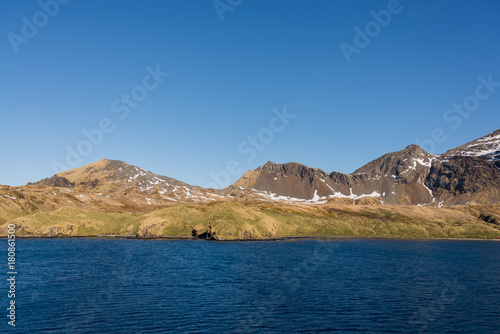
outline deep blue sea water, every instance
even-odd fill
[[[500,243],[488,241],[431,241],[336,239],[329,241],[305,240],[269,242],[234,242],[76,239],[45,239],[41,240],[17,240],[16,325],[14,330],[7,325],[7,283],[1,286],[3,317],[0,331],[16,333],[318,333],[322,332],[355,333],[500,333]]]

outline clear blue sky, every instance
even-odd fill
[[[475,93],[479,75],[500,82],[500,1],[402,0],[386,26],[370,24],[374,19],[370,12],[386,10],[390,1],[264,0],[220,0],[232,9],[224,12],[222,21],[211,0],[120,1],[74,0],[60,7],[53,17],[42,13],[40,4],[34,0],[0,2],[0,108],[2,124],[0,135],[0,184],[19,185],[53,175],[53,162],[71,167],[66,163],[67,147],[74,149],[86,139],[81,131],[95,129],[103,119],[110,119],[113,132],[104,134],[101,142],[87,149],[78,166],[106,158],[121,160],[196,185],[204,186],[213,182],[209,172],[227,171],[227,162],[233,161],[231,181],[270,160],[279,163],[294,161],[325,170],[349,173],[366,163],[388,152],[399,150],[417,141],[430,138],[434,129],[441,128],[447,138],[436,144],[432,153],[440,153],[500,128],[500,86],[477,106],[468,118],[451,113],[454,121],[443,120],[444,112]],[[144,93],[143,78],[158,65],[168,75],[122,120],[125,104],[120,101],[122,94]],[[370,43],[352,54],[349,64],[340,47],[342,41],[354,46],[355,26],[365,31],[368,23]],[[285,106],[288,113],[297,116],[283,129],[280,122],[273,122],[275,133],[268,129],[275,109],[282,111]],[[258,142],[260,151],[254,156],[245,140],[260,133],[267,143]],[[30,31],[23,18],[40,25],[37,32]],[[149,89],[156,85],[152,78],[146,78]]]

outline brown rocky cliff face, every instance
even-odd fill
[[[298,163],[277,164],[269,162],[255,170],[259,176],[256,178],[252,188],[261,191],[268,191],[280,195],[292,197],[309,199],[313,198],[315,190],[319,187],[318,177],[327,177],[326,173],[320,170],[315,170]]]
[[[469,202],[492,203],[496,203],[500,202],[500,181],[498,168],[494,162],[481,158],[462,156],[457,156],[444,159],[442,158],[434,163],[426,180],[426,184],[434,193],[437,202],[445,205],[464,204]]]

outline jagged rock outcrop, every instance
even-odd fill
[[[28,183],[28,185],[43,185],[56,187],[69,188],[73,188],[75,185],[75,183],[69,181],[67,178],[56,175],[52,177],[43,179],[37,182],[33,183]]]

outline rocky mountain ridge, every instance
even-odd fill
[[[108,210],[123,210],[183,203],[225,201],[267,201],[309,204],[323,204],[329,202],[353,204],[440,206],[449,206],[472,203],[493,204],[500,202],[499,154],[500,150],[500,129],[483,137],[448,151],[441,155],[432,155],[416,145],[410,145],[403,150],[386,154],[366,164],[350,174],[334,172],[329,173],[294,162],[282,164],[269,162],[253,170],[248,171],[230,187],[220,190],[197,187],[169,177],[158,175],[121,161],[104,159],[89,165],[59,173],[49,178],[18,188],[22,191],[45,192],[44,198],[55,208],[58,193],[74,194],[75,206],[81,207],[94,206]],[[13,201],[17,199],[15,195],[5,193],[0,200]],[[116,202],[110,203],[112,197]]]
[[[311,203],[325,203],[334,199],[350,199],[354,205],[357,200],[370,198],[383,204],[402,205],[450,206],[473,203],[492,204],[500,202],[500,180],[499,175],[500,129],[485,136],[439,155],[430,154],[416,145],[411,145],[400,151],[389,153],[368,163],[350,174],[344,174],[335,172],[329,173],[297,163],[276,164],[269,162],[255,170],[248,171],[233,186],[264,193],[268,198],[284,201],[297,201],[301,200]]]

